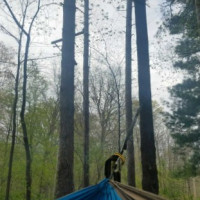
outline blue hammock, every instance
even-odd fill
[[[147,200],[166,200],[166,199],[157,195],[129,186],[105,178],[105,179],[96,185],[88,187],[63,197],[56,199],[59,200],[142,200],[140,199]]]
[[[101,200],[105,199],[112,200],[121,200],[121,199],[113,187],[113,186],[110,185],[109,180],[110,179],[103,179],[99,184],[85,188],[83,189],[68,195],[60,198],[56,200]]]

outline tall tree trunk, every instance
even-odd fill
[[[23,83],[22,96],[23,94],[22,101],[22,105],[20,115],[21,123],[22,127],[24,144],[26,156],[26,200],[30,200],[31,198],[31,186],[32,182],[31,173],[31,157],[30,148],[29,144],[28,137],[27,129],[25,119],[26,101],[27,80],[27,67],[28,57],[30,42],[30,35],[27,35],[27,39],[25,51],[24,66],[23,71],[24,69],[23,79]]]
[[[84,126],[84,168],[83,172],[84,186],[85,187],[89,186],[89,60],[88,62],[89,58],[89,0],[85,0],[84,3],[84,49],[83,68],[83,106]]]
[[[60,128],[59,147],[58,158],[57,175],[55,193],[55,197],[57,198],[67,194],[73,192],[74,188],[73,172],[74,160],[74,71],[75,61],[74,54],[75,48],[74,50],[75,38],[75,19],[76,5],[75,0],[64,0],[63,11],[63,39],[62,52],[61,75],[60,103]]]
[[[200,0],[195,0],[195,4],[196,12],[197,20],[199,32],[200,34]]]
[[[132,47],[131,43],[132,33],[132,0],[127,0],[126,22],[126,56],[125,82],[125,96],[126,116],[126,127],[127,135],[131,135],[127,143],[127,154],[128,162],[127,160],[128,172],[128,184],[132,186],[135,186],[135,169],[134,152],[133,137],[132,135],[133,129],[130,129],[132,122],[132,63],[131,65],[132,59]]]
[[[29,26],[28,32],[26,32],[26,43],[24,57],[24,69],[23,79],[22,98],[22,105],[20,115],[21,123],[22,127],[24,144],[26,156],[26,200],[31,200],[31,193],[32,181],[31,166],[32,160],[31,156],[30,147],[27,130],[25,118],[26,102],[27,84],[27,72],[28,62],[29,52],[31,37],[31,32],[33,25],[34,22],[39,12],[40,8],[40,1],[42,0],[38,0],[37,10],[33,16]],[[22,32],[23,31],[23,27],[21,27]]]
[[[5,200],[9,200],[10,193],[10,189],[12,174],[12,168],[14,152],[15,145],[16,133],[16,123],[17,111],[18,95],[19,77],[21,62],[21,50],[22,36],[23,34],[21,30],[18,49],[17,73],[16,71],[15,84],[14,93],[15,93],[12,110],[13,114],[12,119],[12,139],[10,153],[9,162],[8,171],[7,182],[6,193]]]
[[[156,161],[156,154],[154,136],[153,120],[152,111],[151,93],[150,72],[149,60],[148,39],[147,27],[146,16],[146,0],[142,0],[138,1],[134,1],[135,5],[136,32],[137,44],[138,66],[139,91],[140,111],[140,123],[141,145],[142,172],[143,174],[142,181],[142,185],[143,189],[154,193],[158,193],[159,189],[158,182],[157,170]]]

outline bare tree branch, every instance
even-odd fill
[[[3,0],[12,17],[13,17],[13,19],[18,27],[22,30],[25,35],[28,36],[28,34],[24,29],[20,23],[17,19],[10,6],[7,1],[8,0]]]
[[[60,3],[46,3],[48,4],[41,5],[40,8],[43,8],[44,7],[53,5],[62,6]]]
[[[19,41],[18,38],[14,35],[2,25],[0,25],[0,30],[4,33],[10,36],[16,40],[18,44]]]
[[[34,22],[36,17],[37,17],[38,13],[39,13],[41,0],[38,0],[38,5],[35,15],[33,17],[29,27],[28,35],[30,36],[31,28],[32,30],[33,22]]]

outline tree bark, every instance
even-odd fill
[[[140,123],[141,145],[142,172],[143,173],[142,182],[142,186],[144,190],[152,192],[157,194],[159,190],[157,171],[156,160],[156,153],[154,137],[153,119],[152,112],[151,92],[150,73],[149,59],[148,40],[147,26],[146,17],[146,0],[142,0],[140,1],[134,1],[135,7],[136,31],[137,45],[138,67],[139,90],[140,112]]]
[[[84,186],[85,187],[89,186],[89,0],[85,0],[84,3],[84,48],[83,68],[83,106],[84,126],[84,168],[83,172]]]
[[[74,69],[75,63],[74,54],[75,48],[74,50],[75,38],[75,19],[76,5],[75,0],[64,0],[63,9],[63,39],[62,52],[61,75],[60,102],[60,128],[59,145],[58,160],[57,173],[55,193],[55,197],[58,198],[67,194],[73,192],[74,188],[73,172],[74,160]]]
[[[26,43],[24,57],[24,70],[23,79],[22,98],[22,105],[20,115],[21,123],[22,127],[24,144],[26,156],[26,200],[31,200],[31,195],[32,177],[31,166],[32,160],[31,155],[29,142],[28,138],[28,134],[26,124],[25,118],[26,102],[27,84],[27,72],[28,62],[29,52],[31,37],[31,32],[33,24],[39,12],[40,8],[40,0],[38,0],[38,4],[37,9],[33,17],[29,26],[28,33],[26,33],[26,39],[27,37]],[[21,27],[22,32],[23,31],[23,27]]]
[[[30,35],[28,35],[26,44],[25,53],[24,66],[23,83],[22,96],[23,94],[22,101],[22,105],[20,115],[21,122],[23,134],[23,138],[25,150],[26,156],[26,199],[29,200],[31,199],[31,186],[32,182],[31,171],[31,161],[32,163],[30,149],[28,138],[28,136],[27,129],[25,119],[26,102],[26,98],[27,80],[27,65],[28,57],[30,42]]]
[[[133,132],[133,129],[130,129],[132,122],[132,63],[131,65],[132,59],[132,47],[131,43],[132,33],[132,0],[127,0],[126,22],[126,56],[125,82],[125,97],[126,117],[126,129],[127,133],[125,134],[129,135]],[[127,159],[128,175],[128,184],[132,186],[135,186],[135,166],[134,149],[133,138],[132,133],[131,136],[128,141],[127,144]]]
[[[16,123],[17,111],[18,95],[19,77],[21,62],[21,49],[22,37],[22,33],[21,31],[20,36],[18,49],[18,53],[17,70],[15,80],[15,85],[14,92],[15,94],[13,104],[12,113],[13,111],[12,122],[12,139],[10,153],[8,169],[7,183],[6,192],[5,200],[9,200],[10,193],[10,189],[12,174],[12,168],[14,152],[15,145],[16,133]]]
[[[195,4],[196,12],[197,20],[199,32],[200,34],[200,0],[195,0]]]

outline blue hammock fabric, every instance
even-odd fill
[[[105,179],[96,185],[88,187],[73,193],[66,196],[62,197],[56,200],[105,200],[121,200],[120,196],[118,195],[113,186],[109,183],[109,179]]]

